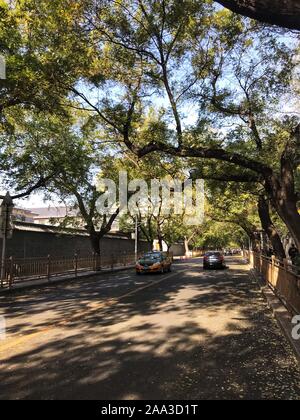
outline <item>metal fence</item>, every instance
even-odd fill
[[[249,256],[250,262],[256,271],[260,273],[264,279],[276,293],[290,311],[296,314],[300,314],[300,272],[299,267],[295,267],[286,260],[280,261],[274,257],[270,258],[257,253],[251,253]]]
[[[95,272],[107,269],[112,269],[124,266],[124,267],[134,265],[136,257],[135,254],[124,254],[112,255],[108,257],[103,257],[96,255],[94,255],[82,258],[75,254],[73,258],[63,258],[57,259],[50,256],[43,258],[39,258],[21,259],[12,257],[6,260],[5,265],[5,274],[3,279],[1,279],[1,288],[7,287],[11,288],[16,284],[31,280],[46,279],[50,282],[52,277],[64,276],[68,275],[77,277],[79,273],[88,272]]]

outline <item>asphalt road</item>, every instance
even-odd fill
[[[300,370],[289,345],[274,321],[257,286],[249,276],[247,268],[240,259],[230,259],[230,270],[203,272],[200,259],[174,265],[173,273],[164,275],[149,275],[138,277],[130,271],[41,288],[0,298],[0,314],[5,315],[7,324],[7,339],[0,342],[0,399],[132,399],[300,399]]]

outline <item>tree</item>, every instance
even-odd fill
[[[110,231],[113,224],[122,213],[118,200],[108,210],[107,214],[103,214],[98,207],[99,202],[106,190],[99,189],[99,182],[103,179],[112,179],[117,186],[119,179],[119,171],[126,171],[130,180],[143,178],[151,189],[151,180],[173,176],[178,178],[182,165],[174,159],[163,159],[158,155],[151,156],[140,162],[124,148],[114,147],[104,141],[100,148],[99,139],[100,134],[95,126],[80,113],[71,120],[43,113],[38,116],[34,113],[30,113],[24,121],[17,126],[15,132],[6,138],[6,142],[3,148],[3,165],[2,169],[5,173],[8,186],[13,187],[40,176],[46,181],[35,186],[42,188],[48,198],[56,196],[72,210],[78,210],[84,222],[85,228],[90,236],[92,247],[95,253],[100,255],[100,239]],[[150,212],[145,216],[140,215],[140,225],[145,237],[152,246],[154,239],[158,238],[162,249],[162,243],[165,239],[171,246],[172,238],[177,239],[175,218],[163,214],[162,207],[167,203],[161,202],[157,208],[148,196]],[[63,223],[63,227],[83,227],[78,218],[67,215]],[[145,134],[149,129],[148,124],[152,125],[150,118],[144,128]],[[131,190],[128,194],[129,198],[135,192]]]
[[[202,230],[201,235],[195,237],[195,246],[201,248],[205,250],[210,249],[214,250],[228,248],[238,248],[247,245],[247,237],[245,233],[241,228],[234,224],[212,221],[208,220]]]
[[[88,0],[79,2],[76,10],[77,24],[72,26],[72,2],[64,0],[62,8],[60,2],[42,2],[38,9],[33,2],[27,2],[30,11],[38,20],[40,30],[34,32],[36,45],[57,57],[57,47],[50,36],[50,29],[53,24],[59,35],[63,31],[52,21],[62,15],[66,22],[64,49],[58,49],[68,64],[68,76],[73,68],[75,77],[58,78],[55,86],[61,85],[75,96],[77,102],[75,106],[83,108],[92,115],[109,140],[124,145],[140,158],[156,152],[183,158],[190,157],[224,162],[235,167],[235,180],[242,169],[244,178],[262,183],[272,204],[293,235],[296,243],[300,247],[300,228],[298,208],[297,174],[299,162],[299,120],[296,116],[289,119],[281,113],[282,98],[290,99],[293,94],[290,87],[297,54],[296,42],[291,35],[285,40],[271,30],[223,9],[219,11],[209,0],[200,2],[192,0],[144,1],[114,1]],[[88,51],[82,49],[82,61],[70,58],[66,52],[76,45],[76,39],[79,45],[89,45]],[[143,128],[151,107],[157,110],[160,118],[144,132]],[[193,107],[193,114],[198,114],[199,118],[186,119],[187,107]]]
[[[221,221],[235,224],[241,227],[246,233],[251,241],[254,248],[258,249],[260,245],[258,241],[257,235],[262,228],[269,239],[275,254],[280,259],[286,258],[282,240],[284,233],[278,221],[274,222],[274,216],[271,212],[270,204],[263,192],[262,186],[258,183],[254,184],[244,183],[243,174],[240,175],[239,182],[230,182],[223,179],[215,166],[209,165],[203,166],[197,171],[194,168],[194,174],[207,179],[208,201],[210,204],[210,216],[212,220]],[[231,177],[230,171],[227,171],[227,179]]]
[[[219,160],[248,171],[251,178],[262,182],[273,206],[288,227],[296,242],[300,248],[300,228],[298,208],[298,195],[294,183],[299,159],[299,123],[297,118],[288,121],[277,113],[280,108],[280,98],[289,93],[296,51],[293,43],[281,42],[276,34],[223,10],[217,11],[207,2],[184,1],[178,2],[170,1],[160,3],[139,1],[133,2],[97,2],[91,6],[88,1],[85,13],[86,34],[92,34],[98,41],[94,52],[100,63],[105,63],[105,77],[100,77],[103,72],[99,69],[92,79],[90,72],[84,78],[90,85],[95,87],[94,78],[101,79],[101,99],[96,103],[78,88],[70,87],[79,100],[95,112],[99,123],[107,130],[107,135],[124,144],[140,158],[156,151],[182,158],[188,157]],[[162,97],[170,105],[162,108],[159,130],[148,132],[149,136],[141,136],[140,125],[144,123],[145,113],[151,97]],[[198,124],[191,128],[185,124],[183,104],[197,103],[200,116]],[[224,122],[225,117],[233,128],[217,132]],[[270,119],[270,106],[277,109]],[[174,130],[170,130],[170,117],[173,121]],[[270,150],[274,151],[275,160],[270,158]],[[108,89],[110,93],[109,98],[102,94]]]
[[[217,0],[217,2],[234,12],[254,19],[274,25],[277,25],[286,28],[300,30],[300,6],[298,0],[290,0],[286,1],[278,0],[252,0],[248,1],[240,0]]]
[[[51,26],[54,17],[43,22],[47,27],[40,28],[40,20],[34,18],[30,5],[37,6],[35,1],[21,1],[9,2],[0,0],[0,53],[6,60],[6,80],[0,80],[0,120],[1,128],[11,132],[14,128],[15,118],[22,118],[24,110],[41,110],[65,116],[67,99],[69,91],[65,88],[64,83],[77,80],[77,76],[74,71],[74,52],[83,53],[84,45],[77,39],[75,44],[71,37],[72,18],[76,19],[74,8],[69,7],[67,16],[60,13],[60,18],[56,15],[57,21],[51,34]],[[45,34],[48,28],[47,36],[52,43],[52,50],[48,49],[45,45],[41,45],[39,35],[42,30]],[[70,50],[65,49],[66,41]],[[60,27],[59,34],[55,32]],[[70,70],[71,63],[73,63],[71,72]],[[84,53],[81,60],[84,60]]]
[[[72,124],[69,119],[62,121],[60,117],[41,114],[37,117],[34,113],[24,121],[22,127],[18,127],[18,131],[9,137],[6,147],[3,151],[6,164],[6,176],[10,186],[21,185],[28,179],[34,179],[41,176],[41,181],[34,186],[43,190],[47,197],[55,195],[70,208],[78,210],[85,224],[77,226],[78,219],[67,215],[64,226],[84,227],[89,234],[93,252],[100,256],[100,239],[109,232],[120,211],[118,207],[113,208],[108,214],[103,214],[98,208],[97,203],[104,192],[97,188],[96,175],[100,176],[100,169],[103,177],[112,176],[114,169],[114,161],[109,155],[101,154],[99,149],[95,147],[94,141],[91,130],[86,131],[80,127],[80,120],[74,120]],[[24,194],[15,196],[20,199]],[[119,169],[115,167],[115,174]]]
[[[14,165],[10,166],[6,155],[8,143],[14,134],[17,136],[21,123],[34,113],[48,112],[52,115],[56,115],[64,121],[70,115],[71,103],[66,83],[77,82],[78,78],[75,69],[75,62],[79,60],[75,53],[82,54],[82,63],[86,54],[87,46],[77,38],[71,37],[72,29],[77,21],[76,8],[69,2],[68,14],[57,10],[50,19],[44,20],[35,19],[32,8],[37,6],[36,2],[31,0],[10,2],[4,0],[0,0],[0,56],[5,60],[6,68],[6,80],[0,80],[0,131],[1,173],[4,178],[4,184],[8,185],[16,190],[14,199],[24,198],[39,189],[44,188],[54,173],[45,175],[37,170],[31,173],[32,177],[15,177]],[[51,49],[41,42],[41,31],[53,45]],[[6,184],[6,180],[10,177],[14,182]],[[39,10],[42,15],[42,4],[39,4]],[[58,6],[58,1],[51,4]]]
[[[165,159],[157,154],[145,157],[142,161],[137,160],[135,154],[124,160],[122,166],[133,179],[141,179],[147,184],[148,190],[147,200],[136,204],[136,214],[131,214],[129,218],[122,218],[123,226],[132,230],[137,218],[139,228],[143,238],[145,238],[152,247],[154,240],[158,240],[160,250],[163,251],[163,243],[165,242],[169,250],[173,244],[183,239],[188,228],[185,224],[185,216],[184,211],[180,215],[175,213],[172,204],[173,194],[172,187],[173,179],[179,181],[181,187],[186,175],[184,165],[176,159]],[[158,195],[152,196],[152,181],[159,181],[164,187],[159,188]],[[167,198],[161,190],[167,186],[168,194]]]
[[[235,183],[216,182],[211,180],[206,183],[208,207],[207,208],[207,215],[210,220],[219,223],[226,223],[237,226],[243,230],[250,240],[254,249],[258,249],[260,244],[258,242],[257,234],[260,230],[260,223],[257,212],[256,202],[256,197],[241,186]]]
[[[188,227],[190,228],[184,227],[184,240],[185,252],[186,256],[189,256],[190,252],[190,247],[192,243],[195,243],[195,238],[196,240],[197,236],[201,235],[202,229],[198,227],[192,227],[194,228]]]
[[[286,258],[286,254],[284,248],[281,238],[275,225],[271,218],[270,213],[270,204],[268,200],[265,196],[261,195],[258,202],[258,211],[261,223],[263,229],[266,233],[272,244],[275,256],[282,260]]]
[[[169,252],[172,246],[177,243],[182,241],[184,238],[185,233],[184,230],[185,226],[183,221],[184,217],[180,216],[178,216],[170,215],[165,221],[162,226],[161,230],[162,234],[161,236],[163,240],[166,244]]]

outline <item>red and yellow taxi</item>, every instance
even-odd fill
[[[143,273],[162,273],[170,272],[172,267],[172,258],[166,252],[156,252],[151,252],[147,253],[137,262],[136,267],[136,273],[139,275]]]

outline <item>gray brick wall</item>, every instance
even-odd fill
[[[7,241],[7,257],[12,256],[19,258],[44,257],[48,255],[55,257],[72,257],[76,251],[82,257],[91,255],[92,249],[90,244],[89,237],[77,234],[64,234],[53,232],[49,232],[45,231],[41,232],[26,230],[14,230],[13,238]],[[135,247],[135,241],[127,238],[116,238],[106,237],[101,240],[101,248],[103,256],[109,256],[113,254],[128,253],[134,253]],[[139,252],[146,252],[152,247],[146,242],[139,242]],[[2,250],[2,242],[0,248]]]

